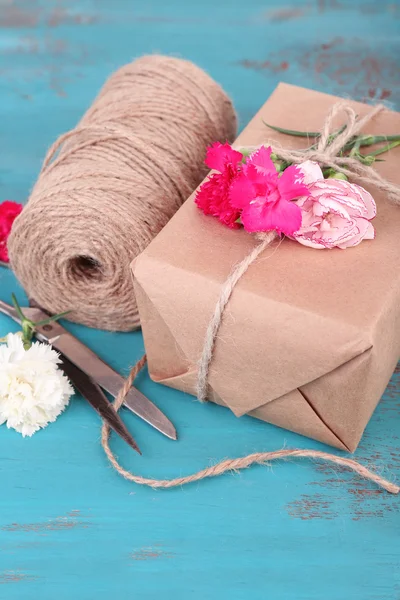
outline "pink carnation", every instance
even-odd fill
[[[300,208],[302,213],[302,227],[292,236],[301,244],[319,249],[338,247],[344,249],[358,244],[364,239],[373,239],[375,235],[374,229],[370,221],[376,214],[376,204],[371,194],[361,187],[344,180],[330,179],[319,179],[309,185],[310,195],[299,199],[296,203]]]
[[[261,147],[250,156],[242,173],[235,178],[231,185],[230,196],[232,206],[241,211],[241,220],[245,229],[250,232],[262,232],[274,230],[289,236],[294,234],[301,226],[301,209],[292,201],[297,198],[308,195],[308,189],[303,182],[303,172],[296,166],[289,166],[280,177],[271,158],[271,148]]]
[[[205,162],[209,168],[218,171],[210,176],[207,181],[203,183],[197,192],[195,201],[199,208],[207,215],[212,215],[216,217],[224,224],[232,228],[236,228],[240,226],[236,222],[240,215],[240,211],[230,203],[230,192],[232,184],[240,172],[241,164],[243,156],[240,152],[234,150],[228,143],[222,144],[218,142],[207,149],[207,154]]]

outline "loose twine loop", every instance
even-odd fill
[[[107,423],[103,422],[101,434],[101,443],[107,457],[114,469],[127,480],[156,489],[166,489],[178,487],[211,477],[216,477],[228,472],[237,472],[254,464],[265,465],[277,460],[284,460],[300,458],[307,458],[331,463],[340,467],[344,467],[356,473],[361,477],[374,483],[388,492],[397,495],[400,491],[400,487],[368,469],[354,460],[319,451],[296,449],[282,449],[277,451],[253,453],[243,457],[232,459],[227,459],[190,475],[171,479],[160,479],[146,478],[132,473],[122,466],[111,449],[109,443],[111,429]],[[132,369],[114,403],[115,410],[119,410],[123,403],[125,398],[137,375],[147,362],[145,354]]]
[[[305,152],[272,147],[273,151],[285,160],[300,163],[306,160],[313,160],[324,166],[331,167],[347,175],[351,175],[366,184],[373,185],[386,192],[392,201],[399,204],[400,188],[387,181],[371,168],[361,164],[354,158],[336,156],[340,149],[355,135],[377,114],[385,107],[378,105],[363,118],[358,120],[354,110],[347,104],[341,102],[334,105],[327,117],[322,129],[317,149]],[[385,479],[354,460],[319,451],[295,449],[283,449],[278,451],[254,453],[240,458],[224,460],[214,465],[187,476],[161,480],[141,477],[130,472],[120,465],[109,445],[110,428],[105,422],[102,427],[101,443],[110,463],[125,479],[157,489],[173,488],[211,477],[219,476],[227,472],[238,471],[254,464],[264,465],[276,460],[300,458],[307,458],[329,462],[335,465],[347,468],[392,494],[399,494],[400,487]],[[212,317],[207,329],[202,355],[198,365],[197,396],[200,401],[205,401],[207,397],[208,378],[214,347],[225,309],[237,283],[259,256],[277,237],[274,231],[257,235],[258,243],[243,260],[236,265],[223,286]],[[132,369],[114,404],[116,411],[120,408],[137,375],[146,363],[144,355]],[[329,137],[332,131],[333,119],[343,111],[347,117],[347,128],[330,144]]]

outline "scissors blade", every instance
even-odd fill
[[[76,338],[64,330],[66,332],[59,335],[54,331],[55,335],[53,338],[48,338],[54,347],[95,381],[105,390],[116,398],[125,382],[124,378],[113,370],[108,364],[104,362],[93,352]],[[145,396],[136,388],[132,387],[125,398],[124,405],[134,413],[160,432],[172,439],[177,439],[176,431],[170,420]],[[41,333],[39,326],[36,333]]]
[[[124,423],[114,408],[108,401],[102,390],[94,381],[68,360],[65,356],[61,355],[62,365],[62,369],[73,384],[76,389],[91,405],[102,418],[107,422],[110,427],[136,451],[140,454],[142,453]]]
[[[101,387],[116,398],[125,381],[123,377],[113,370],[108,364],[104,362],[86,346],[61,326],[59,322],[37,327],[34,335],[41,341],[49,343],[57,350],[91,378],[95,382]],[[162,411],[137,389],[132,387],[124,400],[124,406],[163,434],[172,439],[177,440],[177,435],[175,427]],[[34,301],[30,301],[30,308],[23,307],[24,314],[35,323],[49,318],[49,314],[40,308]],[[17,313],[12,306],[0,301],[0,311],[20,323]]]

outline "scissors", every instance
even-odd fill
[[[127,429],[119,415],[108,401],[102,390],[108,391],[115,399],[124,383],[124,378],[103,361],[91,350],[60,325],[58,321],[35,327],[35,336],[40,341],[49,344],[60,353],[64,371],[76,388],[119,435],[133,448],[140,453],[139,448]],[[145,396],[137,388],[131,387],[124,401],[124,406],[169,438],[176,440],[177,436],[175,428],[169,419]],[[34,301],[30,299],[30,307],[22,307],[23,314],[34,323],[48,319],[49,314],[37,305]],[[21,325],[21,320],[15,308],[0,300],[0,311]]]

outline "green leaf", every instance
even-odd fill
[[[285,129],[277,126],[270,125],[263,120],[264,125],[275,131],[288,135],[299,137],[319,137],[321,133],[317,132],[308,132]]]
[[[252,154],[253,150],[251,150],[247,148],[241,148],[239,151],[243,156],[242,160],[243,164],[246,160],[246,158]]]
[[[328,179],[334,179],[348,181],[348,179],[346,175],[340,172],[337,172],[335,171],[328,176]]]

